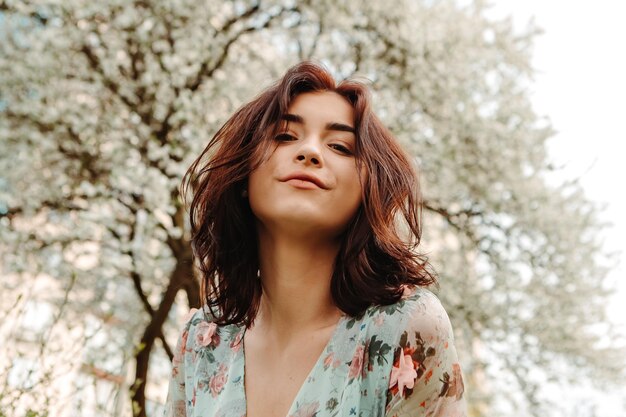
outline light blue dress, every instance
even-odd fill
[[[449,318],[437,297],[426,289],[417,288],[410,291],[399,301],[393,305],[369,307],[360,319],[343,315],[329,341],[293,401],[287,417],[366,416],[387,416],[402,417],[433,416],[466,417],[463,379],[456,352]],[[202,310],[198,310],[188,320],[179,339],[175,354],[165,414],[166,417],[238,417],[247,415],[244,382],[245,365],[243,340],[244,328],[236,325],[220,326],[208,321]]]

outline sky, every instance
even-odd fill
[[[512,16],[518,29],[522,30],[531,17],[545,32],[536,38],[533,59],[536,76],[531,88],[533,105],[538,114],[548,116],[557,133],[549,142],[550,155],[557,163],[564,165],[563,178],[579,177],[590,199],[606,206],[601,219],[611,222],[612,226],[606,230],[606,249],[613,251],[623,251],[619,257],[620,263],[610,274],[610,282],[614,282],[618,290],[608,306],[610,321],[626,328],[626,188],[620,181],[626,177],[626,0],[578,0],[574,1],[518,0],[493,0],[490,15],[495,17]],[[597,405],[598,417],[618,417],[617,412],[626,410],[626,400],[618,394],[606,395],[586,392],[575,395],[588,395]]]
[[[536,38],[533,59],[536,76],[531,95],[533,105],[538,114],[548,116],[557,133],[549,142],[549,152],[554,161],[564,166],[563,178],[579,177],[588,197],[593,201],[607,205],[600,218],[613,224],[605,232],[607,250],[620,252],[618,265],[610,274],[609,281],[615,283],[617,290],[608,306],[609,319],[626,333],[626,231],[626,186],[620,184],[626,177],[626,37],[626,2],[618,0],[541,1],[537,0],[493,0],[490,14],[495,17],[512,16],[516,28],[522,30],[531,17],[545,32]],[[597,403],[598,416],[614,417],[626,415],[626,400],[624,387],[621,392],[607,397],[595,395],[593,400]]]
[[[626,96],[626,2],[604,0],[565,2],[495,0],[493,10],[496,15],[512,15],[516,26],[521,30],[532,16],[544,32],[535,41],[533,64],[536,70],[536,77],[532,89],[532,102],[537,113],[549,117],[557,133],[549,142],[550,156],[564,166],[563,178],[580,177],[589,199],[606,206],[601,218],[613,224],[606,232],[606,245],[609,250],[626,250],[626,187],[620,184],[619,179],[626,179],[626,106],[624,102]],[[611,274],[611,280],[618,284],[619,292],[612,301],[609,311],[613,321],[626,326],[626,282],[623,278],[626,271],[626,253],[622,252],[619,265]]]

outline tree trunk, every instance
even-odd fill
[[[161,333],[162,327],[173,304],[178,290],[186,286],[188,281],[193,279],[192,261],[190,257],[185,256],[179,258],[175,268],[171,275],[169,283],[164,293],[159,306],[145,330],[143,334],[135,357],[136,361],[136,367],[135,380],[130,390],[134,417],[146,417],[145,404],[145,390],[151,352],[155,341]]]

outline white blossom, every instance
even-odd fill
[[[450,1],[368,1],[222,1],[160,0],[151,2],[64,0],[0,0],[0,261],[3,293],[0,316],[16,319],[34,302],[53,307],[60,314],[42,351],[58,359],[40,365],[37,378],[52,389],[27,394],[1,378],[0,413],[36,409],[48,401],[52,416],[75,406],[46,374],[62,359],[66,372],[97,368],[123,381],[112,390],[128,394],[140,340],[152,318],[147,306],[158,309],[179,265],[191,264],[187,221],[176,193],[184,172],[224,121],[239,107],[300,59],[322,60],[339,79],[356,74],[371,80],[375,110],[420,165],[425,197],[426,227],[424,242],[440,274],[442,300],[451,314],[467,375],[485,375],[486,383],[470,378],[467,391],[475,408],[497,412],[504,401],[528,415],[545,415],[552,407],[538,388],[546,378],[571,379],[582,373],[608,382],[623,374],[623,359],[613,347],[596,348],[601,336],[589,329],[605,321],[605,261],[597,212],[576,183],[556,184],[550,181],[551,163],[547,158],[546,143],[553,132],[548,121],[534,113],[528,97],[533,74],[529,57],[537,27],[515,34],[509,20],[487,20],[481,1],[463,5]],[[162,399],[167,371],[155,366],[148,377],[148,396]],[[124,394],[98,412],[105,416],[130,413],[130,402]],[[94,377],[90,370],[66,386],[84,394]],[[178,328],[174,314],[162,327],[163,339],[172,346]],[[168,363],[160,344],[156,344],[151,362]],[[0,326],[0,341],[15,335],[11,327]],[[3,345],[11,358],[29,358]],[[189,273],[185,291],[198,290]],[[533,369],[541,369],[542,377],[534,378]],[[46,281],[45,291],[34,285]],[[488,396],[501,399],[490,404]]]

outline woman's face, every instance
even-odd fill
[[[354,115],[353,108],[346,99],[334,92],[313,92],[299,94],[292,102],[275,138],[275,149],[269,158],[250,174],[248,186],[250,206],[260,225],[270,231],[304,235],[314,233],[320,237],[334,238],[342,232],[355,214],[361,203],[361,181],[354,154],[355,150]]]

